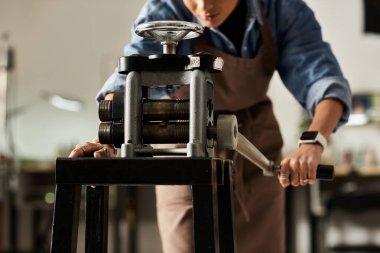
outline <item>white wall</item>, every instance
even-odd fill
[[[130,27],[144,1],[140,0],[110,0],[106,1],[98,0],[81,1],[75,0],[34,0],[30,1],[14,0],[0,0],[0,34],[7,32],[10,36],[10,41],[16,52],[16,72],[12,74],[10,86],[11,93],[9,102],[13,108],[26,104],[31,104],[30,108],[20,115],[13,117],[12,126],[18,157],[37,159],[54,159],[59,147],[69,148],[73,144],[91,139],[96,136],[98,127],[97,108],[94,98],[97,92],[107,77],[117,64],[118,57],[122,55],[122,46],[130,40]],[[63,111],[52,107],[45,101],[37,101],[41,93],[46,91],[80,99],[85,103],[84,109],[77,113]]]
[[[379,59],[380,55],[380,35],[368,34],[364,34],[364,10],[363,1],[353,0],[306,0],[310,7],[315,10],[316,17],[318,18],[323,28],[323,34],[325,39],[330,42],[346,76],[351,84],[353,91],[374,90],[380,92],[380,77],[379,72],[380,63]]]

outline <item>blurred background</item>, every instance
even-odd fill
[[[67,156],[70,150],[78,143],[93,139],[97,135],[98,121],[95,95],[115,67],[125,45],[131,38],[131,26],[145,0],[128,1],[124,0],[79,0],[0,0],[0,171],[1,175],[0,208],[0,252],[48,252],[54,196],[54,175],[55,157]],[[322,183],[312,187],[291,189],[288,193],[288,230],[289,252],[380,252],[380,177],[380,13],[379,0],[306,0],[322,26],[324,39],[330,43],[353,92],[354,109],[349,125],[344,127],[330,139],[330,148],[324,152],[326,162],[336,165],[337,178],[332,183]],[[283,86],[279,77],[275,75],[271,85],[270,92],[285,141],[284,155],[294,149],[306,118],[299,106]],[[155,217],[155,201],[153,187],[142,187],[137,190],[137,202],[135,206],[139,227],[137,231],[137,252],[161,252]],[[129,236],[125,219],[118,220],[111,218],[109,223],[118,222],[123,225],[116,229],[110,229],[110,252],[126,252]],[[111,209],[116,205],[111,191]],[[78,252],[83,251],[83,246],[79,245]],[[113,240],[115,236],[122,239]]]

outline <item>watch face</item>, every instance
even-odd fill
[[[303,132],[300,138],[300,140],[315,140],[318,134],[318,132],[316,131],[310,131],[306,132]]]

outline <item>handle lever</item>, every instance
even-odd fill
[[[218,145],[222,148],[231,149],[236,151],[258,167],[263,170],[263,174],[267,176],[272,176],[276,173],[279,173],[281,168],[280,165],[275,165],[273,161],[268,160],[263,153],[256,148],[251,142],[240,133],[238,131],[237,121],[236,116],[232,115],[220,115],[218,119],[217,126],[217,135]],[[332,180],[334,177],[334,166],[330,165],[318,165],[316,175],[317,179],[322,180]]]

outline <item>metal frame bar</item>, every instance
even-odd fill
[[[124,125],[124,143],[122,146],[122,157],[135,157],[134,148],[140,145],[141,139],[141,117],[142,119],[141,110],[142,89],[141,80],[141,73],[137,72],[130,72],[127,76],[126,80],[125,89],[125,99],[124,104],[125,108],[124,113],[124,118],[126,123]]]
[[[208,118],[207,107],[207,90],[206,75],[204,71],[194,70],[192,72],[190,84],[190,111],[189,134],[189,142],[187,145],[187,157],[206,157],[207,155],[206,149],[207,131],[207,122]]]

